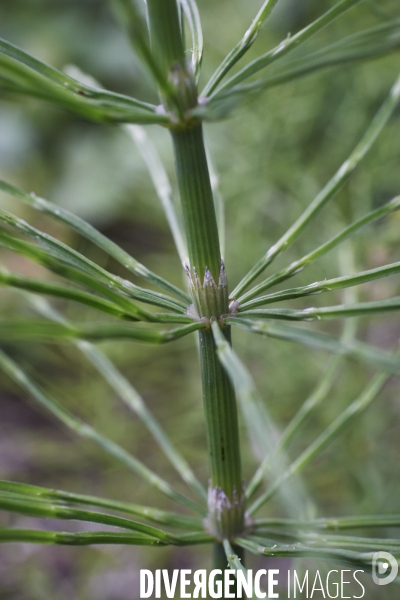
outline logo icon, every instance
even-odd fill
[[[399,568],[397,561],[394,556],[387,552],[381,551],[376,553],[373,555],[372,568],[372,575],[374,583],[381,586],[386,585],[394,581],[398,574]]]

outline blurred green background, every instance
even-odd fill
[[[206,137],[226,202],[227,238],[226,265],[231,288],[294,220],[347,157],[382,102],[399,71],[398,53],[376,61],[339,66],[269,91],[236,112],[228,121],[205,125]],[[0,106],[0,177],[51,200],[85,218],[147,266],[180,286],[182,273],[164,217],[142,159],[126,134],[117,127],[95,125],[39,101],[2,96]],[[15,385],[0,373],[0,460],[1,478],[170,508],[174,506],[91,444],[75,438],[45,414],[38,412]],[[0,3],[0,35],[58,69],[73,64],[98,79],[105,87],[151,101],[157,100],[149,80],[136,59],[105,0],[16,0]],[[0,547],[0,598],[11,600],[133,600],[138,597],[139,569],[209,567],[208,549],[61,548],[14,545]],[[400,382],[394,378],[364,417],[305,470],[304,479],[320,516],[399,512]],[[199,372],[193,336],[159,349],[133,343],[104,343],[104,349],[138,390],[205,483],[207,470]],[[143,427],[73,347],[26,343],[6,348],[58,401],[117,441],[184,492],[180,482]],[[337,197],[307,229],[295,245],[278,260],[275,267],[285,266],[326,240],[344,225],[400,193],[400,115],[398,111],[360,167]],[[234,347],[247,363],[278,426],[283,428],[322,376],[328,357],[324,354],[234,331]],[[198,0],[205,38],[203,85],[230,48],[242,37],[261,2],[252,0]],[[288,452],[294,459],[364,387],[373,372],[349,361],[338,377],[333,390]],[[248,57],[262,53],[333,5],[331,0],[281,0]],[[358,234],[352,245],[357,271],[400,260],[400,213]],[[398,0],[364,1],[309,42],[307,48],[317,48],[362,28],[400,17]],[[122,268],[72,232],[1,194],[1,205],[63,240],[103,266],[126,276]],[[359,321],[359,338],[386,349],[394,348],[400,336],[400,319],[393,315]],[[335,251],[292,280],[295,286],[338,275],[338,256]],[[361,300],[375,300],[400,294],[399,276],[363,286],[358,293]],[[1,288],[0,307],[2,317],[32,314],[24,295]],[[148,128],[176,187],[168,132],[152,127]],[[44,276],[44,270],[11,253],[1,252],[1,264],[28,276]],[[67,529],[64,524],[2,514],[1,525]],[[81,321],[100,318],[84,307],[54,302],[71,320]],[[397,586],[376,590],[365,576],[366,598],[397,598]],[[243,464],[247,480],[255,466],[243,431]],[[314,303],[335,304],[342,296],[331,292]],[[325,329],[339,335],[344,323],[334,320]],[[267,505],[264,515],[279,514],[278,505]],[[255,568],[265,568],[265,558],[248,563]],[[308,568],[327,568],[321,563],[307,561]],[[389,538],[398,535],[395,531],[384,531]]]

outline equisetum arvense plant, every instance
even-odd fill
[[[25,277],[1,268],[0,284],[28,292],[25,296],[39,314],[34,320],[8,320],[0,324],[0,342],[10,344],[32,339],[55,343],[67,341],[78,348],[140,418],[191,491],[187,498],[131,454],[59,405],[6,352],[0,351],[0,366],[32,399],[78,435],[90,439],[155,488],[186,510],[181,513],[6,481],[0,481],[0,509],[45,518],[67,519],[112,526],[104,531],[61,533],[57,531],[1,528],[0,542],[31,542],[39,544],[125,544],[150,546],[212,544],[215,567],[244,570],[244,551],[265,556],[301,556],[331,559],[369,571],[373,552],[383,549],[398,556],[398,540],[347,535],[345,530],[400,525],[400,515],[310,519],[302,510],[302,488],[297,474],[373,403],[389,377],[400,374],[399,357],[356,340],[352,320],[340,338],[282,321],[308,321],[349,318],[399,311],[400,297],[360,303],[349,294],[343,304],[314,308],[278,308],[282,301],[353,287],[400,273],[400,262],[303,285],[272,291],[273,285],[284,282],[365,228],[387,217],[400,208],[400,195],[367,213],[311,252],[274,273],[264,276],[264,270],[296,240],[313,218],[334,198],[375,142],[399,105],[400,79],[396,80],[359,143],[298,219],[265,253],[241,281],[233,285],[223,263],[223,209],[218,191],[213,188],[203,137],[203,122],[227,118],[237,106],[268,89],[330,65],[376,57],[395,51],[400,44],[398,21],[389,21],[343,38],[317,52],[294,59],[269,75],[269,68],[362,1],[340,0],[313,22],[245,65],[242,61],[279,0],[266,0],[238,44],[229,52],[201,92],[198,88],[203,46],[200,16],[195,0],[147,0],[147,4],[132,0],[115,0],[116,14],[159,93],[160,104],[155,105],[101,88],[76,70],[71,76],[40,61],[6,41],[0,41],[0,87],[8,93],[28,95],[54,103],[88,119],[124,127],[143,153],[166,215],[182,265],[188,289],[179,289],[140,263],[82,219],[50,202],[0,180],[1,192],[65,224],[110,255],[146,284],[159,289],[141,287],[100,267],[79,252],[6,211],[0,210],[0,246],[32,260],[69,282],[65,284]],[[198,337],[209,464],[209,482],[200,482],[131,385],[93,343],[106,340],[126,340],[150,344],[171,342],[192,333]],[[281,435],[276,432],[248,371],[231,346],[231,327],[335,354],[321,382]],[[362,393],[291,463],[284,458],[287,446],[330,390],[342,360],[348,357],[374,367],[378,372]],[[178,218],[165,171],[142,126],[150,124],[169,129],[183,218]],[[100,322],[70,323],[50,306],[41,296],[60,298],[86,305],[111,317]],[[243,416],[259,465],[251,481],[245,482],[242,475],[237,407]],[[275,494],[282,494],[283,505],[291,494],[297,494],[298,519],[258,518],[257,513]],[[184,43],[191,38],[190,54]]]

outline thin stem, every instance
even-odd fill
[[[265,527],[293,528],[307,530],[329,530],[337,531],[350,529],[354,529],[400,527],[400,515],[396,514],[392,515],[368,515],[358,516],[338,517],[320,518],[312,520],[304,521],[289,519],[275,519],[263,518],[255,520],[254,525],[256,531]]]
[[[341,188],[372,146],[397,107],[400,97],[400,76],[394,84],[389,94],[369,126],[362,138],[348,158],[312,202],[282,237],[269,250],[256,264],[241,281],[232,293],[232,298],[237,298],[250,284],[275,258],[292,244],[311,220]],[[255,295],[255,289],[245,295],[246,300]]]
[[[361,362],[372,365],[374,368],[383,370],[393,374],[400,375],[400,367],[398,358],[387,352],[379,349],[357,340],[351,340],[343,341],[326,334],[289,325],[283,325],[276,323],[271,324],[263,321],[257,321],[235,317],[226,319],[227,323],[248,331],[273,338],[301,344],[316,349],[351,357]]]
[[[195,305],[196,319],[207,321],[217,319],[228,312],[228,297],[225,270],[221,262],[220,246],[214,202],[201,125],[195,122],[186,122],[181,118],[175,129],[171,130],[177,176],[190,264],[187,268],[191,293]],[[243,531],[244,509],[244,499],[240,455],[236,400],[234,390],[218,359],[212,332],[206,329],[200,332],[200,357],[208,448],[211,475],[210,482],[208,524],[213,534],[220,539],[229,538]],[[182,110],[186,111],[197,103],[197,91],[193,76],[187,68],[177,46],[169,39],[179,28],[176,0],[148,0],[150,29],[152,41],[157,44],[157,52],[163,54],[165,68],[172,79]],[[226,338],[230,340],[230,331],[228,327],[225,331]],[[164,106],[168,110],[168,99],[164,99]],[[161,13],[166,17],[160,20]]]
[[[220,92],[237,84],[266,67],[303,43],[318,32],[324,28],[345,12],[360,2],[362,0],[342,0],[317,19],[308,25],[293,36],[289,36],[285,39],[277,46],[265,54],[252,61],[223,84],[217,91]],[[214,85],[207,90],[210,92],[215,89]]]
[[[92,440],[106,452],[116,458],[154,487],[176,502],[203,515],[203,509],[193,502],[174,490],[168,483],[120,446],[75,416],[56,402],[40,388],[27,375],[17,364],[0,350],[0,367],[14,380],[29,393],[34,400],[71,430],[81,437]]]
[[[294,474],[297,473],[308,464],[334,439],[359,415],[367,409],[377,397],[381,391],[389,376],[386,374],[378,374],[372,380],[359,397],[348,406],[331,424],[325,431],[321,433],[313,443],[304,451],[300,455],[290,466],[286,472],[282,473],[281,477],[274,482],[267,491],[258,498],[249,509],[249,513],[253,514],[271,498],[282,484],[285,481]]]
[[[162,510],[156,508],[128,503],[101,497],[84,495],[58,490],[14,482],[0,480],[0,493],[5,493],[22,498],[57,503],[67,506],[71,505],[97,507],[135,516],[155,523],[190,530],[203,530],[202,519]]]
[[[66,224],[74,230],[97,246],[121,264],[128,270],[150,283],[178,296],[182,300],[187,303],[188,297],[185,293],[151,271],[84,220],[63,208],[55,204],[33,194],[29,194],[22,190],[0,179],[0,190],[5,192],[36,209]],[[27,236],[29,232],[24,232]]]
[[[157,345],[173,341],[190,333],[204,328],[204,323],[199,321],[166,331],[133,327],[129,324],[117,323],[88,323],[78,326],[74,324],[55,323],[27,320],[17,320],[13,321],[0,322],[0,340],[9,341],[31,339],[47,341],[51,343],[59,343],[64,340],[79,339],[97,342],[108,340],[133,340]]]
[[[241,464],[238,433],[237,409],[235,395],[232,385],[218,358],[214,340],[210,331],[200,332],[200,353],[203,389],[203,395],[206,425],[209,458],[211,473],[209,496],[209,528],[219,536],[231,538],[237,532],[242,530],[245,498],[241,473]],[[229,336],[229,329],[224,335]]]
[[[346,305],[348,304],[320,308],[310,307],[303,310],[287,309],[257,309],[244,311],[240,313],[243,317],[249,318],[272,319],[278,319],[296,321],[308,321],[326,319],[335,319],[349,317],[376,315],[400,310],[400,297],[395,297],[390,299],[378,301],[358,303],[353,305]]]
[[[250,48],[257,38],[259,31],[270,15],[278,0],[265,0],[262,6],[245,34],[238,44],[233,48],[222,62],[208,82],[201,95],[205,97],[209,96],[223,78]]]
[[[363,284],[378,279],[387,277],[396,274],[400,273],[400,261],[366,271],[332,279],[327,279],[304,286],[285,290],[257,298],[244,303],[240,305],[240,310],[247,310],[270,303],[280,301],[313,295],[338,289],[343,289]]]
[[[172,132],[176,167],[179,188],[182,205],[187,241],[190,265],[192,272],[196,271],[202,282],[207,268],[209,270],[215,282],[219,281],[221,259],[217,223],[215,213],[212,190],[204,145],[203,134],[201,124],[185,130]]]
[[[383,218],[400,209],[400,197],[397,196],[383,206],[368,213],[341,231],[332,238],[323,244],[299,259],[293,262],[287,267],[270,276],[241,297],[238,301],[242,303],[246,302],[262,291],[271,287],[293,276],[298,273],[331,250],[341,244],[346,240],[368,225],[375,223]]]

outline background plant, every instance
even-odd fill
[[[395,173],[393,173],[393,169],[394,168],[390,169],[390,161],[388,166],[386,166],[387,172],[385,172],[390,174],[385,177],[385,186],[378,187],[378,183],[376,189],[379,190],[378,194],[375,192],[370,180],[366,180],[365,170],[363,178],[361,178],[362,186],[360,186],[360,181],[355,180],[354,186],[354,190],[351,186],[351,196],[355,196],[355,201],[352,197],[352,210],[354,210],[356,214],[352,215],[348,207],[345,206],[340,218],[348,222],[353,222],[357,220],[355,217],[360,217],[366,214],[371,211],[366,210],[365,196],[371,199],[374,198],[375,206],[380,206],[382,205],[393,196],[395,196],[398,191],[395,187],[399,185],[395,178]],[[392,21],[388,24],[386,22],[386,28],[378,27],[379,31],[375,30],[373,33],[369,32],[367,37],[363,34],[364,36],[357,37],[357,39],[350,42],[342,42],[338,50],[336,47],[333,52],[336,52],[336,59],[334,55],[336,61],[343,58],[343,51],[355,54],[355,52],[369,54],[374,46],[372,42],[377,39],[376,45],[376,49],[379,46],[381,50],[388,49],[388,40],[396,39],[395,32],[396,34],[395,25]],[[232,266],[230,266],[228,261],[228,272],[230,281],[234,281],[234,269],[238,274],[235,281],[238,281],[245,271],[243,267],[243,263],[248,260],[249,268],[259,256],[265,252],[265,238],[260,243],[260,247],[258,252],[256,252],[257,248],[255,248],[253,242],[253,251],[251,256],[246,255],[242,256],[244,254],[243,249],[244,245],[239,236],[241,235],[245,237],[246,233],[242,234],[238,233],[235,236],[234,241],[235,243],[231,245],[232,251]],[[206,110],[203,106],[201,111],[209,110],[212,117],[218,116],[219,117],[223,116],[224,112],[230,110],[235,102],[241,99],[241,93],[236,89],[236,93],[229,98],[229,102],[227,102],[227,92],[224,92],[218,100],[218,96],[212,101],[208,105]],[[329,160],[332,160],[333,165],[330,171],[327,166],[328,173],[324,172],[321,176],[321,180],[324,182],[329,179],[332,174],[343,161],[346,156],[350,153],[352,149],[355,145],[358,139],[362,138],[361,134],[364,123],[363,123],[353,136],[353,143],[348,142],[348,148],[344,149],[348,152],[343,152],[343,145],[337,144],[338,148],[336,151],[338,154],[336,162],[335,162],[335,156],[331,156],[331,154],[329,151]],[[396,370],[396,362],[389,360],[387,356],[379,353],[375,352],[371,355],[371,353],[365,352],[365,347],[355,346],[354,343],[351,347],[347,341],[347,347],[351,353],[359,356],[361,349],[363,358],[367,357],[371,360],[376,364],[378,363],[386,368],[390,370]],[[289,218],[292,216],[289,214],[292,210],[294,218],[296,219],[301,212],[298,205],[291,206],[289,202],[284,203],[281,201],[279,202],[271,202],[273,210],[270,211],[278,221],[283,219],[286,226],[286,228],[289,223]],[[382,66],[379,67],[381,77],[379,85],[382,85],[382,90],[381,97],[377,98],[378,92],[378,86],[374,81],[374,85],[371,86],[371,96],[373,99],[374,104],[369,111],[371,117],[376,110],[378,105],[385,93],[384,91],[385,85],[388,90],[390,86],[390,83],[384,84],[384,78],[381,72]],[[319,245],[319,242],[325,241],[332,235],[342,228],[343,226],[336,227],[336,215],[335,220],[331,217],[329,220],[329,224],[325,223],[324,225],[328,230],[331,229],[328,236],[322,235],[322,233],[316,229],[315,234],[316,235],[315,239],[318,240],[318,244],[313,244],[312,247]],[[304,273],[303,280],[304,283],[308,283],[311,281],[323,280],[326,276],[326,272],[330,272],[332,268],[330,259],[326,264],[325,262],[325,268],[322,269],[322,274],[318,274],[312,279],[311,274],[309,280]],[[379,304],[381,305],[375,306],[364,306],[360,308],[364,313],[364,311],[388,309],[396,309],[397,307],[395,303],[391,302],[390,306]],[[304,241],[304,249],[297,247],[297,251],[293,251],[292,257],[296,259],[300,256],[305,255],[310,249],[310,245],[306,245]],[[329,58],[331,51],[325,51],[321,54],[315,56],[315,52],[311,57],[313,61],[309,60],[309,63],[314,64],[319,60],[324,61],[326,56]],[[272,316],[276,318],[278,316],[283,316],[297,319],[304,317],[304,314],[299,314],[298,310],[296,314],[290,313],[280,314],[280,315],[273,312],[268,314],[268,316]],[[16,246],[17,242],[13,240],[14,245],[13,249],[22,253],[25,249],[25,253],[29,251],[31,256],[34,251],[31,246],[27,246],[20,243],[18,249]],[[15,322],[12,326],[8,322],[8,330],[5,325],[2,330],[4,338],[8,331],[8,335],[16,335],[17,331]],[[54,262],[53,265],[49,264],[50,259],[47,252],[40,254],[39,250],[35,250],[35,255],[37,259],[41,258],[42,262],[47,260],[46,265],[54,267]],[[260,112],[253,117],[258,124],[257,117],[260,114],[265,115],[265,96],[263,96],[263,100],[260,104]],[[361,81],[365,82],[365,73],[369,73],[373,72],[373,67],[370,65],[368,65],[368,69],[362,70],[359,76]],[[349,31],[351,31],[351,17],[352,13],[348,13],[348,15],[346,15],[346,19],[340,21],[341,29],[345,28],[344,20],[349,19],[348,23]],[[65,104],[65,103],[72,102],[71,97],[73,96],[68,96],[66,100],[65,95],[63,91],[58,98],[59,101]],[[393,79],[394,77],[394,72],[392,68],[393,60],[391,64],[389,60],[385,62],[388,73],[388,77],[390,74]],[[280,327],[276,327],[271,331],[276,335],[280,333],[281,334],[289,335],[288,331],[292,331],[287,329],[283,330],[278,328]],[[313,343],[318,343],[319,347],[322,344],[325,348],[327,343],[325,338],[321,339],[321,338],[313,339]],[[180,277],[179,268],[175,268],[176,274],[173,275],[174,279],[177,284],[181,283]],[[377,18],[374,16],[367,15],[367,9],[365,12],[361,13],[363,18],[367,21],[369,19],[373,20]],[[292,89],[296,90],[296,102],[295,106],[298,107],[299,105],[299,100],[297,97],[299,89],[299,84],[297,83]],[[344,205],[349,203],[345,201],[349,199],[348,198],[349,192],[345,190],[342,194],[343,201]],[[287,69],[287,71],[291,71],[291,78],[293,75],[293,69],[299,68],[295,64],[291,63]],[[282,90],[286,88],[280,88],[279,94],[276,97],[276,103],[281,102],[282,94]],[[307,61],[303,56],[301,59],[301,67],[300,71],[304,70],[304,66],[307,65]],[[267,222],[266,227],[271,229],[271,233],[276,229],[276,224],[271,224]],[[286,185],[282,186],[284,190],[287,185],[285,177],[285,170],[280,167],[283,171],[281,176],[283,182],[284,180]],[[67,273],[65,270],[62,274],[66,274],[70,280],[74,274],[71,270]],[[288,212],[287,216],[286,214],[283,215],[278,211],[283,210],[279,207],[281,207],[283,205]],[[122,107],[119,105],[117,109],[114,105],[113,109],[116,111],[121,110],[127,110],[126,106]],[[304,194],[304,205],[306,205],[309,198],[310,194]],[[277,385],[272,382],[268,382],[268,386],[271,390]],[[393,124],[389,135],[386,131],[385,136],[392,135],[395,137],[393,126]],[[242,122],[243,120],[243,126],[245,129],[249,128],[243,115]],[[394,215],[390,218],[390,222],[396,224],[396,216]],[[254,226],[249,233],[253,241],[254,238]],[[5,242],[10,246],[11,242],[9,237],[4,237]],[[395,294],[389,288],[388,292],[387,297],[390,297]],[[348,109],[345,105],[341,112],[348,114]],[[87,279],[83,282],[81,278],[78,283],[80,284],[84,283],[89,284],[89,280]],[[271,242],[276,242],[276,233],[273,236],[271,235]],[[291,155],[287,153],[285,155],[285,162],[291,163],[287,158]],[[378,264],[383,264],[386,262],[395,262],[395,255],[393,260],[383,261]],[[308,293],[307,290],[299,291],[295,292],[295,294]],[[18,79],[17,84],[14,80],[13,86],[21,85],[20,79]],[[80,99],[75,96],[73,99],[73,103],[77,103]],[[314,297],[312,303],[306,303],[302,306],[308,307],[310,304],[314,305]],[[356,16],[353,17],[354,20],[353,23],[356,22],[359,17],[360,13],[358,13],[356,18]],[[376,20],[372,23],[366,23],[366,25],[371,26],[376,25]],[[326,118],[327,103],[324,103],[325,115],[325,120]],[[333,39],[337,40],[338,36],[334,36],[335,32],[337,35],[337,31],[332,33]],[[345,272],[348,273],[350,269],[348,264],[345,268]],[[284,389],[281,381],[280,383],[282,391],[282,397],[284,394]],[[389,104],[386,108],[390,109],[394,108],[394,105]],[[340,123],[340,115],[341,111],[338,111],[339,115],[336,121]],[[272,189],[272,191],[267,189],[272,197],[273,193],[276,191]],[[386,189],[389,193],[382,194],[382,189]],[[107,308],[111,311],[110,305],[105,306],[103,305],[103,309]],[[277,352],[279,350],[275,350],[277,344],[274,344],[273,347],[274,348],[273,353]],[[393,152],[388,151],[391,158],[393,161]],[[365,253],[361,254],[362,250],[362,245],[360,245],[360,249],[359,251],[362,257]],[[7,61],[5,61],[5,69],[9,68]],[[10,87],[9,78],[9,74],[10,70],[7,71],[8,77],[8,84]],[[25,80],[25,85],[32,84],[30,79],[27,83]],[[279,175],[279,169],[270,170],[274,173],[277,171]],[[281,72],[285,73],[285,69],[281,69],[279,73],[281,77]],[[227,156],[223,159],[228,161],[229,155],[227,152]],[[360,203],[357,202],[358,193],[360,196]],[[326,419],[327,423],[331,420],[328,415]],[[238,129],[238,134],[240,134],[240,125],[237,125]],[[326,265],[330,265],[329,271],[326,270]],[[264,365],[264,357],[262,357],[262,361],[258,360]],[[274,364],[274,359],[272,356],[272,361],[268,364]],[[285,266],[286,262],[287,261],[283,261],[281,266]],[[390,11],[390,5],[384,7]],[[265,182],[262,189],[265,194]],[[29,183],[27,189],[31,189],[32,186]],[[7,282],[12,283],[9,278],[9,275],[7,274],[8,279]],[[352,372],[355,373],[355,369],[352,364]],[[12,302],[14,302],[15,296],[10,296],[8,297],[13,298]],[[348,392],[350,391],[351,385],[348,384]],[[365,83],[361,86],[364,92]],[[312,180],[308,185],[312,188]],[[94,284],[93,279],[90,280],[92,286]],[[96,327],[97,335],[99,331],[99,327]],[[269,174],[268,180],[271,181],[271,175]],[[341,285],[340,283],[336,282],[335,283],[336,286]],[[282,231],[286,230],[285,229],[284,224],[282,227]],[[358,103],[353,100],[356,106],[358,107]],[[96,288],[95,292],[99,292],[99,288]],[[353,382],[353,385],[356,389],[357,385]],[[224,167],[223,162],[221,158],[222,168]],[[375,207],[370,205],[371,206],[367,207],[371,209]],[[390,249],[390,236],[389,239],[389,246],[386,244]],[[325,35],[328,30],[324,30],[324,35]],[[376,157],[372,164],[376,163]],[[41,110],[38,105],[37,111]],[[366,335],[365,329],[362,334]],[[305,86],[303,89],[306,89],[306,84],[302,84]],[[262,166],[261,171],[263,171],[264,164]],[[289,147],[290,149],[293,144],[291,143]],[[140,352],[143,353],[143,349],[141,348]],[[258,90],[258,85],[254,87]],[[132,110],[131,105],[128,110]],[[283,114],[287,114],[283,110],[282,111]],[[370,119],[365,118],[365,122]],[[324,123],[324,128],[326,128],[326,123]],[[355,179],[357,177],[357,173],[354,176]],[[332,276],[336,275],[336,273],[332,273]],[[60,329],[58,329],[58,333],[61,333]],[[331,345],[329,349],[334,349]],[[19,348],[17,352],[22,352]],[[287,362],[288,358],[282,362]],[[217,151],[216,156],[220,155]],[[131,305],[128,309],[132,310]],[[311,317],[308,313],[307,318]],[[27,332],[26,327],[23,331]],[[332,56],[329,60],[332,62]],[[52,91],[53,95],[55,93],[53,89]],[[88,109],[85,105],[85,111]],[[331,144],[329,143],[329,148],[331,148]],[[370,168],[368,174],[370,174],[371,170]],[[290,261],[288,259],[287,263],[288,265]],[[350,73],[354,74],[354,70]],[[45,93],[49,93],[48,89]],[[143,115],[141,115],[142,121],[143,119]],[[274,175],[272,176],[278,177],[278,175]],[[383,215],[375,215],[376,217]],[[390,234],[390,226],[389,228],[389,236]],[[89,301],[93,302],[93,298]],[[321,302],[321,306],[325,303]],[[377,195],[380,196],[377,200]],[[343,344],[340,348],[343,349]],[[303,381],[303,386],[306,387],[304,383]],[[351,101],[350,102],[350,106],[352,106]],[[81,104],[79,109],[81,111]],[[270,158],[270,165],[272,161]],[[300,244],[301,238],[298,243]],[[340,77],[338,77],[338,78],[340,82]],[[273,102],[270,99],[269,102]],[[376,129],[372,130],[376,132]],[[136,138],[138,133],[136,132]],[[95,275],[98,275],[97,271]],[[384,274],[381,271],[380,274]],[[88,311],[88,317],[90,314]],[[21,336],[21,330],[19,334]],[[237,337],[239,341],[239,336],[237,336]],[[283,357],[281,356],[281,362]],[[50,359],[54,361],[54,358]],[[376,53],[379,54],[378,50]],[[34,234],[37,235],[36,231]],[[360,8],[356,10],[361,10]],[[57,89],[57,94],[59,91]],[[328,95],[326,91],[324,92]],[[352,178],[351,182],[354,180]],[[232,187],[234,184],[232,182]],[[255,204],[256,197],[254,201]],[[33,219],[36,218],[32,216]],[[349,255],[347,253],[345,256]],[[362,269],[357,269],[358,271]],[[375,272],[374,276],[377,274]],[[266,306],[265,308],[270,308]],[[236,322],[240,323],[238,320]],[[268,358],[266,356],[266,361]],[[246,389],[248,390],[248,385]],[[367,43],[364,42],[367,40]],[[26,76],[26,73],[23,75]],[[59,118],[59,115],[56,116]],[[231,124],[228,126],[231,127]],[[34,201],[38,200],[33,199]],[[262,315],[265,316],[265,313]],[[62,330],[65,332],[65,329]],[[254,349],[257,350],[257,347]],[[343,73],[341,76],[343,77]],[[251,91],[253,91],[253,87]],[[345,103],[345,99],[343,102]],[[97,117],[97,113],[95,116]],[[383,125],[383,121],[381,124]],[[270,142],[270,138],[268,141]],[[378,140],[378,144],[380,143]],[[288,195],[290,196],[290,192]],[[384,198],[381,196],[385,196]],[[232,207],[235,205],[231,205]],[[4,277],[6,278],[6,274]],[[16,283],[14,280],[14,284]],[[391,323],[393,322],[391,319]],[[341,33],[342,36],[342,30]],[[381,65],[383,64],[379,63]],[[71,106],[73,108],[75,107]],[[395,242],[395,236],[394,239]],[[114,309],[115,312],[115,306]]]

